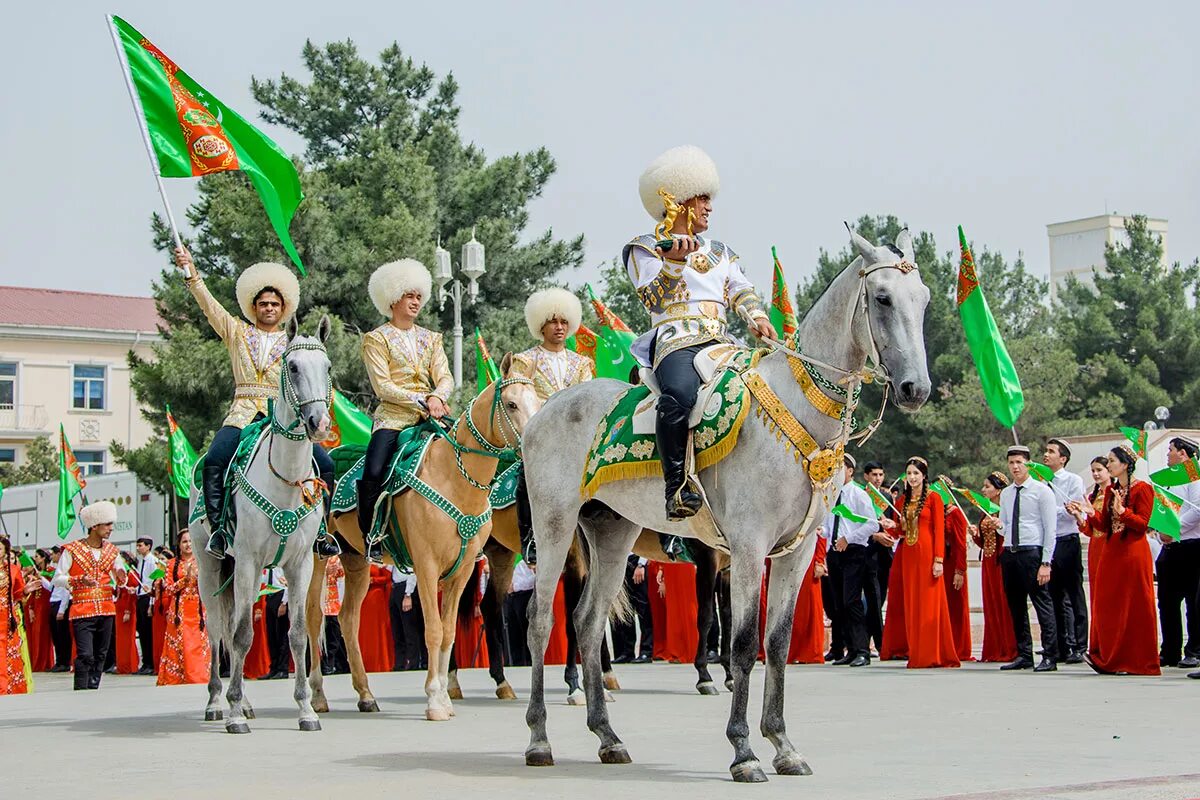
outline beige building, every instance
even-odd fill
[[[1129,240],[1125,227],[1127,217],[1120,215],[1106,214],[1093,217],[1051,224],[1047,228],[1049,243],[1051,300],[1055,300],[1058,286],[1070,275],[1086,284],[1092,283],[1093,269],[1103,270],[1105,266],[1105,248],[1109,245],[1127,245]],[[1149,218],[1147,222],[1149,230],[1160,237],[1163,245],[1163,259],[1166,264],[1168,223],[1163,219]]]
[[[130,350],[149,359],[152,345],[162,339],[153,298],[0,286],[0,462],[21,463],[30,441],[47,434],[55,443],[60,422],[80,464],[89,475],[115,470],[108,444],[114,440],[132,448],[142,445],[152,434],[151,426],[142,419],[131,385],[127,357]]]

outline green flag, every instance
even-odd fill
[[[597,377],[613,378],[623,381],[628,381],[632,371],[638,366],[630,350],[636,336],[627,325],[596,296],[589,283],[586,290],[599,322],[599,329],[597,333],[599,339],[595,357]]]
[[[154,157],[160,177],[197,177],[218,172],[242,170],[257,192],[282,245],[302,275],[306,274],[289,232],[289,225],[303,196],[297,169],[284,151],[258,129],[199,85],[150,41],[120,17],[111,16],[110,25],[123,69],[132,85],[140,124]]]
[[[984,496],[972,490],[955,487],[955,490],[966,499],[975,507],[982,512],[989,515],[994,515],[998,514],[1000,510],[999,506]]]
[[[1024,400],[1019,378],[979,284],[972,255],[960,225],[958,229],[961,251],[961,257],[958,278],[957,303],[967,342],[979,375],[987,404],[996,418],[1004,427],[1012,428],[1023,410]]]
[[[260,587],[260,590],[257,596],[259,598],[282,591],[282,587],[263,583]]]
[[[1030,461],[1028,463],[1029,472],[1038,480],[1049,483],[1054,480],[1054,472],[1047,466],[1038,462]]]
[[[881,490],[872,483],[868,482],[865,487],[866,492],[870,498],[875,509],[877,518],[881,516],[887,509],[893,507],[893,503],[885,495]]]
[[[34,568],[36,567],[35,563],[25,550],[18,550],[18,559],[19,565],[23,568]]]
[[[857,514],[843,504],[838,504],[831,509],[832,514],[843,518],[851,522],[858,523],[866,522],[867,518]]]
[[[930,484],[929,489],[940,496],[946,506],[954,505],[952,496],[946,484],[941,480],[937,480]]]
[[[326,448],[331,449],[343,445],[368,445],[373,425],[372,417],[359,409],[339,391],[334,389],[331,410],[333,438],[326,441]]]
[[[1145,459],[1147,450],[1147,442],[1148,436],[1147,431],[1131,427],[1120,427],[1120,431],[1131,443],[1138,458]]]
[[[501,379],[500,371],[489,350],[479,328],[475,327],[477,384],[477,391],[481,392],[490,384]]]
[[[189,498],[193,473],[199,457],[184,433],[179,427],[168,405],[165,409],[168,427],[168,447],[169,451],[168,474],[176,495],[182,498]]]
[[[1150,480],[1157,485],[1171,487],[1180,486],[1200,480],[1200,459],[1193,458],[1180,464],[1168,467],[1150,474]]]
[[[165,576],[165,572],[162,566],[158,567],[149,574],[148,579],[152,581],[163,579]]]
[[[58,523],[57,529],[59,537],[65,539],[76,519],[76,513],[73,501],[86,485],[86,481],[69,445],[62,424],[60,424],[59,473]]]
[[[1148,523],[1150,528],[1163,534],[1176,541],[1181,538],[1181,526],[1179,513],[1184,499],[1154,484],[1154,503],[1152,512]]]
[[[771,249],[773,261],[772,297],[769,318],[780,340],[786,342],[795,334],[798,324],[793,305],[781,264],[778,258],[776,249],[773,245]]]

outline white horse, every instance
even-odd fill
[[[296,671],[293,695],[299,707],[299,728],[303,731],[321,730],[306,678],[306,596],[313,568],[312,548],[326,510],[313,465],[312,443],[325,440],[330,426],[331,366],[324,344],[330,332],[330,319],[322,316],[316,337],[298,335],[295,318],[288,325],[289,346],[284,350],[280,397],[274,404],[270,430],[240,476],[228,476],[235,484],[236,535],[225,559],[217,559],[203,551],[198,552],[200,592],[207,611],[207,628],[212,654],[205,720],[221,719],[219,661],[219,646],[223,641],[229,653],[231,674],[228,692],[229,715],[224,726],[229,733],[250,733],[247,721],[255,716],[243,692],[245,658],[253,642],[252,610],[259,593],[262,568],[273,564],[282,569],[289,587],[289,642]],[[190,524],[193,541],[206,541],[209,532],[202,518]],[[197,489],[192,488],[191,507],[204,502]]]
[[[848,425],[826,413],[838,402],[852,404],[859,380],[885,376],[901,407],[914,411],[927,400],[930,389],[922,327],[929,294],[916,269],[910,235],[904,230],[892,247],[876,247],[851,230],[852,243],[859,256],[830,285],[800,325],[797,337],[808,365],[780,351],[761,357],[755,372],[782,403],[754,399],[734,450],[722,461],[699,474],[717,527],[727,538],[731,558],[733,690],[727,735],[736,752],[730,770],[736,781],[761,782],[767,779],[750,745],[747,712],[750,672],[757,654],[760,577],[764,557],[780,549],[769,585],[766,636],[767,670],[761,731],[777,749],[773,765],[779,774],[811,774],[811,769],[787,737],[783,715],[784,673],[797,591],[815,551],[815,527],[837,490],[831,475],[841,474],[841,447],[849,436]],[[534,661],[527,721],[532,733],[525,760],[531,767],[554,764],[546,727],[543,674],[556,582],[577,524],[582,527],[590,549],[589,579],[576,614],[588,708],[588,727],[601,738],[600,761],[627,764],[630,756],[610,725],[599,669],[599,650],[606,613],[623,581],[626,558],[643,528],[697,538],[690,524],[666,520],[661,478],[626,479],[602,485],[592,501],[583,502],[578,488],[598,425],[628,385],[618,381],[596,380],[560,392],[529,422],[522,447],[540,565],[528,641]],[[786,446],[791,439],[803,440],[797,422],[823,451],[812,466]],[[783,438],[754,417],[772,412]],[[839,397],[838,381],[849,394]],[[819,374],[814,384],[808,369]]]

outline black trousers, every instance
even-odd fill
[[[840,658],[845,654],[847,643],[845,632],[844,588],[843,584],[842,559],[843,554],[831,549],[827,552],[826,561],[827,574],[822,579],[822,593],[826,614],[831,622],[831,639],[830,652]]]
[[[282,592],[275,592],[266,596],[264,621],[267,633],[268,645],[270,656],[270,671],[274,673],[281,672],[285,674],[289,672],[290,645],[288,636],[289,626],[289,619],[287,613],[280,617],[279,612],[282,602]]]
[[[406,667],[406,643],[404,627],[402,619],[402,605],[404,594],[400,584],[394,583],[389,598],[389,620],[393,638],[394,652],[394,664],[393,671],[403,671]]]
[[[880,544],[872,539],[867,546],[869,559],[873,561],[874,577],[868,576],[863,588],[866,604],[866,625],[869,636],[874,642],[877,650],[882,647],[883,609],[886,600],[891,566],[894,555],[891,548]]]
[[[839,556],[842,590],[842,608],[844,632],[844,638],[848,655],[869,656],[869,643],[866,622],[866,611],[863,600],[863,591],[866,584],[873,580],[875,575],[874,560],[865,545],[850,544]]]
[[[531,656],[528,647],[528,607],[534,592],[530,589],[511,592],[505,600],[504,612],[509,635],[510,654],[511,658],[510,663],[516,666],[531,666]]]
[[[74,664],[74,690],[94,690],[99,688],[106,658],[112,644],[115,618],[111,616],[95,616],[72,620],[71,625],[76,647],[76,658]]]
[[[1177,664],[1183,655],[1200,658],[1200,538],[1165,544],[1156,562],[1156,571],[1158,583],[1158,603],[1162,636],[1160,656],[1168,664]],[[1180,607],[1186,603],[1186,646],[1182,637],[1183,623]]]
[[[346,648],[338,617],[333,615],[325,615],[324,620],[324,635],[325,645],[321,653],[321,668],[323,674],[345,674],[350,672]]]
[[[1088,634],[1087,602],[1085,593],[1081,544],[1077,534],[1057,539],[1052,562],[1051,578],[1049,588],[1055,611],[1057,640],[1057,651],[1064,658],[1072,651],[1086,651]]]
[[[149,594],[137,596],[136,603],[136,628],[141,652],[140,665],[142,669],[154,669],[153,656],[153,626],[151,601],[153,597]]]
[[[242,428],[231,426],[223,426],[217,432],[214,437],[206,456],[206,466],[220,466],[223,475],[234,455],[240,440]],[[317,444],[313,444],[313,456],[317,463],[319,474],[329,485],[332,492],[332,478],[334,467],[332,460],[323,447]],[[262,419],[261,414],[256,419]]]
[[[401,612],[401,620],[405,645],[404,656],[405,670],[416,670],[425,669],[427,665],[427,654],[424,637],[424,621],[419,591],[415,589],[412,598],[412,609],[407,612]],[[399,594],[403,597],[403,591],[393,587],[393,594]]]
[[[641,654],[653,658],[653,628],[648,598],[649,570],[644,571],[645,575],[641,583],[636,585],[633,581],[633,575],[638,565],[638,557],[630,555],[627,560],[625,580],[625,586],[634,609],[641,632],[641,640],[639,652],[635,652],[637,631],[632,620],[615,622],[613,629],[613,641],[615,656],[631,660]]]
[[[1044,657],[1052,661],[1058,660],[1056,623],[1053,604],[1048,586],[1038,585],[1037,576],[1041,562],[1042,550],[1039,546],[1018,550],[1006,549],[1001,553],[1000,563],[1004,588],[1013,622],[1018,656],[1024,659],[1032,659],[1033,653],[1027,601],[1032,602],[1041,630],[1041,641]]]
[[[52,638],[55,654],[55,666],[63,666],[67,667],[71,666],[72,633],[71,624],[69,618],[69,601],[51,604],[51,628]],[[63,619],[58,619],[59,613],[63,613]]]
[[[400,430],[382,429],[372,433],[367,448],[364,465],[362,480],[380,482],[389,477],[387,472],[395,453]]]
[[[679,349],[665,356],[654,370],[655,377],[659,384],[663,396],[672,398],[686,414],[690,413],[696,402],[701,381],[694,365],[696,355],[714,342],[708,342]]]

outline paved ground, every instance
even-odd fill
[[[723,734],[729,699],[696,696],[691,667],[659,664],[618,668],[625,687],[610,710],[635,762],[627,766],[601,766],[596,759],[597,740],[586,730],[584,710],[562,705],[563,691],[555,684],[550,722],[558,767],[528,769],[521,758],[527,739],[523,704],[495,701],[485,670],[464,671],[462,681],[468,694],[451,723],[424,722],[420,675],[411,672],[371,675],[383,713],[370,715],[356,713],[347,675],[326,679],[334,709],[318,733],[298,732],[290,681],[255,682],[248,690],[259,716],[249,737],[224,734],[221,723],[202,723],[203,686],[154,687],[151,678],[106,676],[101,692],[73,693],[62,676],[41,676],[37,694],[0,698],[0,742],[5,786],[18,798],[44,792],[47,785],[86,784],[89,798],[129,797],[133,786],[162,788],[140,798],[342,798],[465,796],[496,798],[540,796],[688,798],[733,796],[881,800],[929,799],[1172,800],[1200,797],[1200,763],[1194,741],[1200,682],[1187,680],[1180,670],[1158,679],[1101,677],[1074,666],[1051,675],[1001,674],[991,665],[969,665],[960,670],[907,671],[899,664],[875,664],[868,668],[789,667],[789,732],[816,772],[802,779],[773,776],[767,786],[735,787],[729,780],[730,749]],[[529,669],[513,669],[509,676],[523,698],[527,697]],[[772,747],[759,739],[756,752],[769,763]],[[755,668],[755,692],[761,693],[762,669]],[[756,731],[758,699],[751,702]]]

